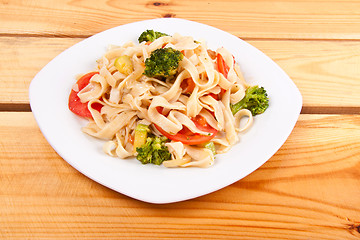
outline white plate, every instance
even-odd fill
[[[62,158],[83,174],[99,183],[123,194],[142,201],[154,203],[167,203],[180,201],[197,197],[218,190],[243,178],[264,164],[283,144],[291,132],[298,118],[302,104],[302,97],[296,86],[283,70],[264,54],[249,44],[228,33],[206,25],[186,20],[170,18],[163,18],[132,23],[116,27],[102,32],[82,41],[66,50],[56,57],[39,72],[32,81],[29,89],[31,109],[40,128],[49,143]],[[93,70],[96,66],[96,60],[100,58],[111,44],[120,45],[130,40],[136,42],[139,35],[146,29],[152,29],[170,34],[177,32],[183,35],[192,36],[196,39],[207,41],[209,47],[215,50],[219,47],[223,46],[232,52],[243,70],[244,76],[249,83],[261,85],[269,92],[270,106],[264,114],[256,116],[252,129],[239,137],[242,139],[228,153],[217,155],[215,164],[209,168],[183,168],[169,169],[162,166],[150,165],[143,165],[134,158],[125,160],[115,158],[105,155],[102,151],[103,142],[99,140],[88,136],[81,131],[81,127],[85,125],[86,121],[76,116],[67,109],[68,97],[77,74]]]

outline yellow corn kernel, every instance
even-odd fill
[[[147,136],[150,131],[149,126],[142,124],[138,124],[135,130],[134,142],[133,147],[135,153],[137,147],[140,147],[146,143]]]
[[[133,71],[133,65],[131,60],[129,56],[125,55],[119,57],[115,60],[114,65],[119,72],[124,74],[127,75],[131,74]]]

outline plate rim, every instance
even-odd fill
[[[42,133],[50,145],[57,153],[61,157],[69,164],[84,175],[96,182],[100,183],[100,184],[132,198],[151,203],[169,203],[187,200],[208,194],[218,190],[238,181],[250,174],[260,167],[274,155],[284,143],[293,130],[301,111],[302,103],[302,97],[300,92],[293,81],[290,78],[276,63],[262,52],[245,41],[227,32],[205,24],[178,18],[157,18],[155,19],[139,21],[117,26],[106,30],[96,34],[77,43],[63,51],[42,68],[36,75],[31,82],[29,88],[29,96],[31,108],[36,121]],[[178,196],[174,198],[158,198],[150,196],[136,194],[133,192],[129,192],[117,186],[113,186],[107,182],[93,176],[86,171],[73,161],[69,161],[67,154],[64,154],[53,142],[53,136],[50,136],[46,127],[42,122],[39,106],[35,100],[39,96],[35,96],[38,81],[46,71],[48,66],[53,63],[62,55],[66,52],[70,51],[78,46],[88,42],[95,38],[105,33],[110,33],[115,30],[125,26],[134,26],[138,24],[145,23],[151,24],[160,22],[163,24],[175,23],[176,22],[180,23],[195,24],[198,26],[214,29],[216,31],[220,31],[224,34],[234,37],[251,47],[253,51],[258,51],[261,55],[273,63],[277,70],[283,73],[289,80],[289,84],[293,87],[294,93],[294,100],[296,103],[296,108],[290,122],[291,127],[288,128],[286,134],[273,150],[269,157],[253,170],[244,174],[238,178],[232,178],[227,181],[224,181],[216,187],[210,190],[198,191],[198,194],[194,194]]]

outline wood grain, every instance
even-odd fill
[[[319,107],[326,107],[336,109],[332,112],[330,108],[325,112],[338,113],[360,113],[360,67],[360,41],[325,41],[249,40],[248,42],[262,51],[274,60],[293,80],[300,90],[303,96],[303,104],[305,108],[311,108],[313,113],[320,112]],[[82,40],[82,38],[69,38],[13,37],[0,37],[0,48],[8,58],[0,58],[0,102],[3,110],[11,110],[11,104],[15,103],[22,104],[28,104],[28,87],[32,79],[48,62],[65,49]],[[28,110],[28,105],[23,108]]]
[[[141,239],[279,239],[358,239],[360,219],[360,175],[358,170],[360,166],[360,115],[301,115],[296,127],[282,148],[265,164],[247,177],[219,191],[185,202],[161,205],[155,205],[137,201],[108,189],[92,181],[75,170],[56,154],[43,137],[36,124],[31,113],[0,113],[0,239]]]
[[[285,0],[270,1],[262,0],[244,0],[240,1],[234,0],[225,0],[174,1],[164,0],[160,1],[146,0],[135,1],[129,0],[118,1],[114,0],[58,1],[36,0],[38,1],[2,0],[0,4],[1,19],[0,26],[0,34],[4,34],[62,36],[89,36],[109,28],[139,20],[167,17],[175,17],[188,19],[207,24],[224,30],[242,38],[272,38],[295,39],[360,39],[360,3],[356,1],[305,0],[301,1]]]
[[[28,90],[31,81],[40,70],[50,61],[67,48],[82,40],[81,38],[56,38],[18,37],[0,37],[0,47],[2,47],[2,54],[8,57],[0,59],[0,101],[4,104],[28,104],[29,102]]]
[[[360,68],[358,67],[360,63],[360,41],[272,41],[248,41],[262,51],[275,61],[293,80],[302,93],[303,99],[303,106],[307,108],[311,107],[324,108],[330,107],[334,108],[349,107],[360,107],[360,101]],[[354,109],[354,112],[360,114],[360,108]],[[342,113],[340,108],[337,113]]]
[[[1,51],[0,70],[0,239],[204,239],[267,239],[316,240],[360,239],[360,44],[360,1],[318,0],[186,0],[182,1],[160,0],[64,0],[56,1],[38,0],[34,1],[0,0],[0,47]],[[298,122],[286,142],[274,156],[257,170],[245,178],[219,191],[194,199],[173,204],[155,205],[137,201],[107,188],[84,176],[60,158],[43,137],[30,111],[28,95],[28,88],[31,80],[48,62],[68,47],[92,35],[113,27],[136,21],[166,17],[177,17],[211,25],[242,38],[268,55],[293,79],[303,95],[303,110]]]

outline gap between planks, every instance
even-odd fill
[[[340,107],[334,106],[303,106],[301,112],[301,114],[360,114],[360,106],[358,107],[350,107],[344,106]]]
[[[31,109],[30,104],[24,103],[0,103],[0,112],[31,112]]]

